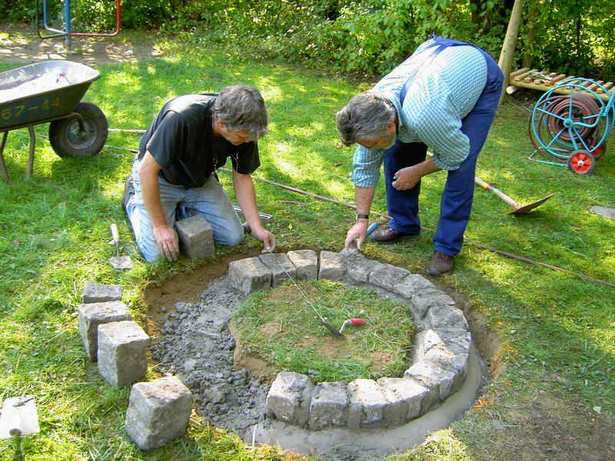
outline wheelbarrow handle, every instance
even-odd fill
[[[509,205],[515,209],[519,208],[520,206],[515,200],[498,189],[484,181],[480,178],[476,176],[475,179],[475,183],[487,191],[492,192]]]

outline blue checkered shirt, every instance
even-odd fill
[[[373,90],[382,94],[395,106],[398,116],[397,139],[403,143],[424,142],[433,154],[434,163],[443,170],[456,170],[469,154],[469,138],[461,132],[462,119],[473,109],[485,86],[487,77],[487,65],[484,57],[480,51],[470,46],[448,47],[435,56],[436,46],[427,48],[433,41],[429,40],[421,45],[411,56],[375,85]],[[381,165],[383,161],[384,151],[359,146],[354,154],[352,179],[355,186],[365,188],[377,185]],[[408,80],[407,92],[403,104],[400,103],[400,91]]]

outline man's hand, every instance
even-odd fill
[[[263,248],[263,252],[271,252],[275,251],[276,243],[274,234],[265,229],[265,228],[261,226],[251,230],[254,237],[262,241],[264,246]]]
[[[419,182],[422,176],[421,172],[419,168],[415,166],[411,166],[398,170],[394,175],[394,180],[392,184],[395,189],[401,191],[411,189]]]
[[[174,261],[177,260],[179,253],[179,246],[177,233],[173,228],[167,225],[155,226],[153,230],[154,237],[158,245],[161,252],[166,259],[170,261]]]
[[[345,242],[345,249],[351,249],[356,244],[357,249],[361,250],[361,246],[365,239],[367,234],[368,223],[368,219],[360,219],[350,228],[347,234]]]

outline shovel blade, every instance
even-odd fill
[[[513,214],[517,216],[522,215],[526,215],[530,213],[534,209],[540,206],[555,195],[552,193],[535,202],[520,207],[510,212],[510,214]]]
[[[128,270],[132,269],[133,265],[131,258],[128,256],[114,256],[109,259],[110,264],[114,269],[121,270]]]

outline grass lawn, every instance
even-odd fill
[[[608,152],[590,177],[573,176],[565,170],[528,161],[527,111],[505,101],[479,160],[478,175],[525,203],[555,191],[556,197],[531,215],[520,219],[508,215],[507,205],[483,191],[476,191],[472,219],[466,234],[467,244],[457,261],[456,272],[438,282],[461,295],[481,350],[490,360],[491,379],[479,401],[463,420],[434,435],[428,443],[394,460],[539,459],[615,459],[615,290],[562,273],[503,258],[474,245],[480,243],[615,283],[615,222],[589,213],[591,205],[615,206],[615,154]],[[272,448],[248,449],[234,436],[208,426],[193,416],[188,436],[152,453],[142,453],[131,444],[122,429],[129,391],[107,387],[82,352],[75,312],[87,280],[122,284],[133,315],[143,323],[148,315],[143,293],[148,287],[199,266],[184,259],[177,264],[146,265],[138,261],[132,272],[117,274],[105,263],[111,254],[109,223],[118,222],[125,252],[137,258],[119,203],[133,155],[121,149],[137,147],[138,137],[112,133],[102,154],[90,159],[59,159],[44,140],[39,142],[33,180],[23,180],[27,155],[28,131],[11,132],[5,155],[14,183],[0,187],[0,399],[28,393],[37,397],[42,433],[23,444],[29,460],[221,460],[282,459],[282,455]],[[338,145],[333,115],[356,92],[369,86],[287,65],[234,58],[208,47],[177,44],[158,38],[165,57],[155,60],[99,66],[103,77],[92,85],[85,99],[100,105],[114,128],[146,128],[167,98],[184,93],[211,91],[239,81],[261,88],[271,115],[270,133],[260,142],[262,166],[255,175],[350,202],[354,193],[349,177],[353,150]],[[259,207],[275,217],[270,228],[276,233],[280,251],[302,248],[339,250],[355,215],[350,209],[298,195],[257,182]],[[421,214],[425,230],[419,238],[384,247],[366,244],[366,256],[421,272],[432,251],[431,236],[437,221],[444,174],[434,174],[423,181]],[[240,247],[219,251],[217,255],[239,255],[261,247],[250,237]],[[0,461],[13,459],[13,446],[0,440]],[[382,182],[375,203],[375,210],[385,211]],[[148,378],[156,377],[156,365],[151,363]],[[229,187],[229,174],[221,173],[221,181]],[[0,71],[16,67],[0,61]],[[39,139],[46,134],[47,126],[39,126]]]
[[[401,377],[407,367],[415,330],[406,306],[399,302],[383,298],[374,291],[370,290],[346,287],[340,282],[322,281],[287,283],[270,291],[263,291],[252,294],[242,305],[233,318],[232,329],[239,345],[240,354],[235,354],[236,360],[253,358],[267,365],[267,377],[272,381],[278,372],[286,370],[310,375],[314,382],[335,381],[350,381],[360,378]],[[334,328],[339,328],[346,319],[361,318],[367,323],[364,327],[348,327],[342,336],[335,337],[319,321],[317,315],[324,317]]]

